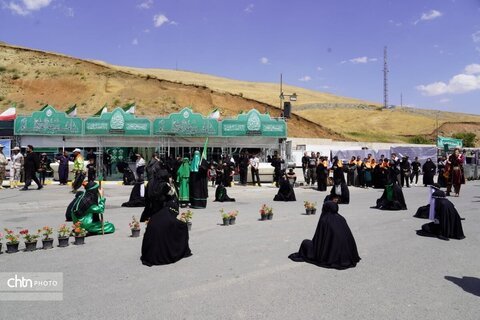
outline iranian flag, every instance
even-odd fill
[[[121,108],[127,113],[134,114],[135,114],[135,103],[131,103]]]
[[[209,118],[214,119],[215,119],[219,120],[221,115],[219,110],[218,109],[217,107],[216,109],[215,109],[210,113]]]
[[[76,104],[72,106],[68,109],[67,108],[66,114],[71,117],[76,117],[77,115],[77,108]]]
[[[16,117],[16,108],[17,107],[13,106],[9,108],[2,113],[0,115],[0,121],[14,120]]]

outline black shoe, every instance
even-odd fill
[[[37,187],[37,190],[40,190],[44,187],[41,185]]]
[[[24,188],[26,187],[19,189],[19,191],[27,191],[28,189],[29,188]]]

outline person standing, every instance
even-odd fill
[[[250,160],[251,171],[252,177],[252,185],[255,186],[255,177],[259,186],[261,186],[259,175],[259,164],[260,162],[258,157],[256,156],[258,155],[254,155]]]
[[[308,163],[308,180],[312,186],[315,185],[317,177],[316,169],[317,167],[317,160],[318,160],[314,152],[312,152]]]
[[[90,160],[93,160],[93,164],[96,165],[96,156],[94,152],[93,153],[93,149],[89,149],[89,153],[88,151],[86,158],[86,161],[90,162]]]
[[[207,204],[208,192],[208,183],[207,179],[208,163],[200,154],[200,150],[196,150],[193,157],[190,168],[190,207],[198,209],[206,208]]]
[[[348,164],[347,181],[347,186],[351,186],[355,185],[356,167],[356,160],[355,156],[352,156],[352,157]]]
[[[40,179],[39,179],[42,185],[45,186],[45,181],[47,173],[47,172],[49,169],[50,162],[48,158],[46,153],[42,153],[40,159],[39,174],[40,172]]]
[[[303,155],[301,162],[302,160],[302,170],[304,179],[306,184],[308,185],[309,183],[308,171],[308,167],[309,159],[308,152],[304,152],[304,157]]]
[[[85,164],[84,163],[84,159],[79,148],[75,148],[73,152],[74,163],[72,171],[74,174],[74,181],[72,184],[72,193],[76,193],[76,192],[81,186],[85,178],[84,169]]]
[[[32,179],[37,185],[37,190],[43,189],[43,187],[35,173],[39,170],[40,162],[38,155],[34,152],[34,148],[32,145],[28,145],[26,150],[27,154],[25,157],[24,165],[25,175],[25,183],[24,187],[19,190],[26,191],[31,184]]]
[[[316,170],[316,175],[318,184],[317,186],[317,190],[320,191],[326,191],[327,189],[328,169],[328,161],[326,157],[320,157],[318,164],[318,165],[315,170]]]
[[[111,167],[112,162],[111,161],[112,157],[111,156],[111,152],[112,151],[108,150],[104,153],[103,158],[104,176],[104,178],[111,175],[112,174]]]
[[[465,184],[464,167],[463,169],[464,157],[460,152],[460,148],[455,148],[453,153],[448,158],[447,163],[447,167],[446,171],[448,172],[447,187],[446,195],[449,197],[453,186],[456,198],[458,197],[460,192],[461,184]]]
[[[184,158],[182,163],[179,167],[176,173],[176,180],[179,190],[179,195],[178,200],[181,207],[186,207],[190,200],[189,186],[190,174],[190,166],[188,158]]]
[[[357,156],[356,159],[357,178],[355,185],[355,186],[359,187],[363,187],[364,185],[364,172],[363,167],[364,169],[363,162],[359,156]]]
[[[86,167],[87,169],[87,174],[88,182],[94,182],[96,178],[96,167],[94,159],[90,158],[89,161],[89,162]]]
[[[274,173],[273,180],[276,187],[279,187],[280,178],[282,175],[281,165],[282,160],[279,156],[277,152],[275,151],[274,155],[271,162],[271,166],[275,167],[274,168]]]
[[[59,181],[60,185],[66,185],[68,180],[68,165],[69,159],[68,154],[65,150],[63,153],[59,153],[55,159],[56,159],[59,165],[58,170]]]
[[[160,165],[160,160],[158,152],[154,152],[152,157],[146,167],[146,173],[147,181],[150,181],[152,178],[153,180],[153,173]]]
[[[21,173],[24,163],[24,158],[18,146],[17,146],[12,149],[13,154],[12,158],[12,162],[10,172],[10,188],[15,189],[13,188],[17,188],[21,178]]]
[[[435,184],[434,183],[434,178],[436,171],[436,166],[431,160],[431,158],[428,158],[422,168],[423,172],[423,182],[424,186],[431,185]]]
[[[242,186],[246,186],[247,184],[247,178],[249,161],[247,156],[243,151],[239,159],[239,169],[240,179],[240,183]]]
[[[137,179],[138,181],[142,181],[144,180],[144,176],[145,168],[146,163],[141,154],[136,154],[136,169]]]
[[[437,165],[438,174],[437,183],[443,188],[447,187],[447,180],[445,176],[446,170],[445,172],[446,166],[446,158],[447,157],[443,156],[439,158],[438,159],[438,167]]]
[[[410,177],[410,183],[413,184],[413,181],[415,177],[415,185],[419,184],[418,183],[418,179],[420,171],[421,165],[422,164],[418,161],[418,157],[415,157],[414,161],[411,163],[412,173]]]
[[[406,155],[404,158],[403,156],[401,163],[400,162],[401,174],[401,186],[404,187],[406,183],[406,187],[408,188],[410,187],[409,183],[411,172],[411,166],[408,160],[408,158]]]
[[[3,152],[4,145],[0,144],[0,189],[3,189],[3,186],[2,186],[4,178],[5,178],[6,167],[8,163],[8,162]]]

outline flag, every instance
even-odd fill
[[[67,109],[66,114],[71,117],[76,117],[77,115],[77,107],[75,103],[74,105]]]
[[[214,119],[215,119],[219,120],[220,118],[220,110],[219,112],[218,108],[215,109],[210,113],[209,118]]]
[[[6,110],[2,113],[0,115],[0,121],[14,120],[16,117],[16,108],[15,103],[14,105]]]
[[[134,114],[135,114],[135,107],[136,109],[135,103],[131,103],[121,108],[127,113]]]
[[[39,111],[43,111],[50,105],[47,104],[43,106]]]
[[[94,114],[94,116],[100,116],[104,113],[108,112],[107,105],[106,103],[101,109]]]
[[[207,160],[207,152],[208,140],[208,136],[205,141],[204,146],[202,152],[201,158]]]

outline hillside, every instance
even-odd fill
[[[31,113],[47,103],[53,105],[59,110],[65,110],[72,104],[77,103],[79,115],[93,115],[107,102],[110,108],[132,102],[136,103],[136,114],[150,117],[179,111],[186,106],[190,106],[195,111],[207,115],[216,107],[220,108],[223,116],[232,116],[244,111],[254,108],[262,112],[268,110],[272,116],[280,116],[280,110],[263,102],[226,92],[220,92],[203,85],[186,84],[157,78],[151,75],[139,75],[101,63],[73,58],[63,55],[7,45],[0,45],[0,107],[4,110],[13,102],[17,102],[17,112],[21,114]],[[299,116],[295,115],[288,122],[289,135],[294,137],[311,136],[343,140],[343,136]]]
[[[104,62],[83,60],[58,54],[0,44],[0,110],[4,109],[13,102],[17,103],[18,113],[29,113],[48,103],[63,111],[70,105],[77,103],[79,115],[91,115],[107,102],[110,107],[136,102],[138,115],[152,116],[175,112],[186,106],[190,106],[196,111],[207,115],[215,107],[220,108],[223,116],[231,116],[254,107],[262,112],[267,110],[274,116],[279,116],[279,85],[275,83],[259,83],[233,80],[204,74],[181,71],[158,69],[147,69],[110,65]],[[293,137],[315,137],[341,140],[405,142],[412,136],[420,135],[432,138],[438,124],[445,134],[470,130],[480,136],[480,116],[449,112],[409,108],[381,109],[379,104],[352,98],[338,96],[288,85],[284,85],[283,92],[298,94],[298,100],[294,104],[292,119],[288,123],[289,135]]]

